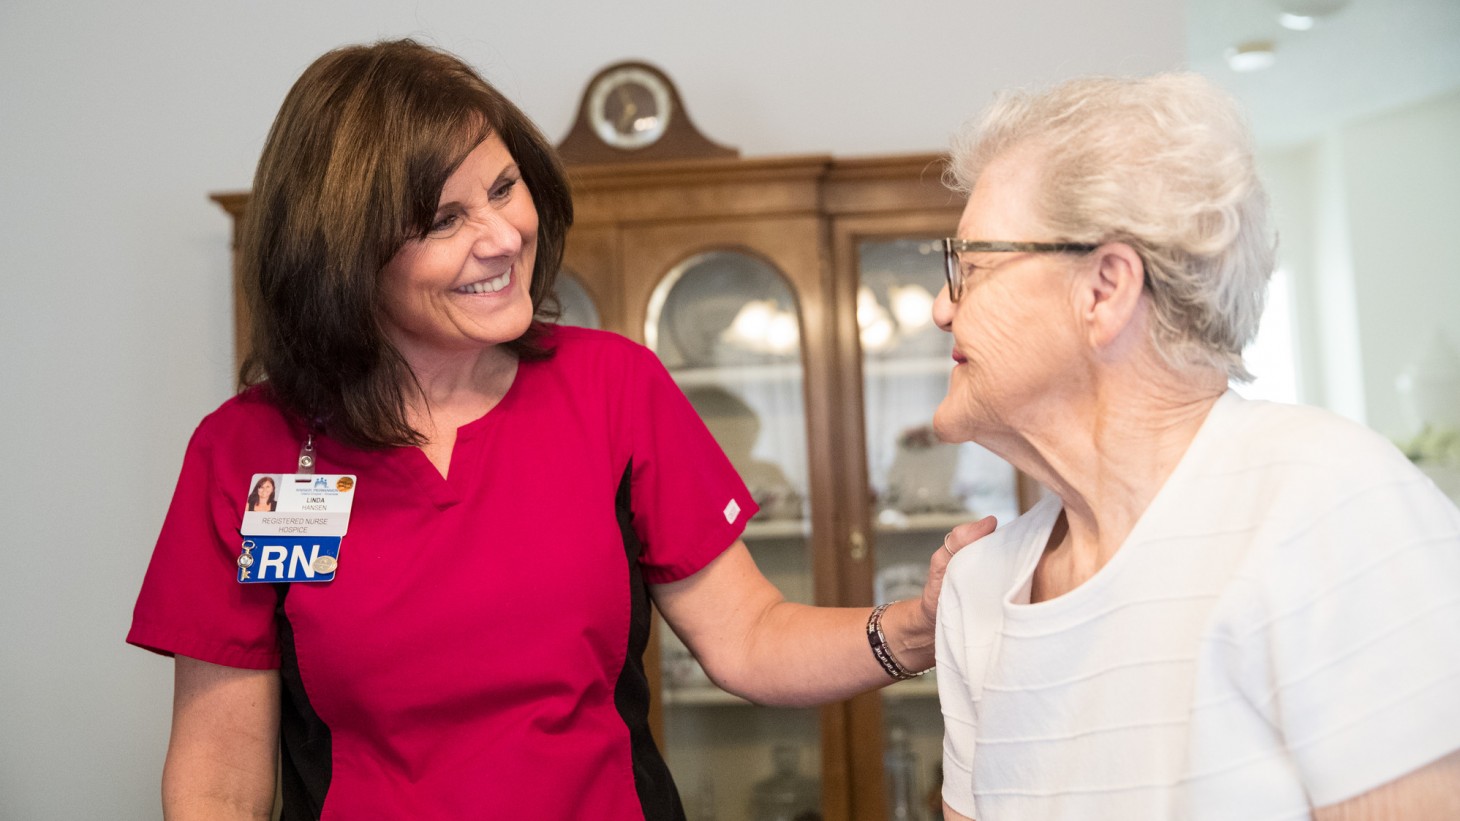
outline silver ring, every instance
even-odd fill
[[[949,554],[950,558],[956,554],[949,545],[949,540],[952,534],[950,531],[943,540],[942,548]]]

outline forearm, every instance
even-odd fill
[[[786,706],[805,706],[836,701],[896,681],[873,652],[867,629],[871,608],[828,608],[788,602],[760,573],[743,542],[737,542],[689,578],[653,586],[652,592],[659,610],[718,686],[758,703]],[[993,531],[995,520],[990,517],[957,527],[932,556],[921,598],[892,604],[881,615],[882,636],[893,661],[905,671],[920,672],[933,666],[937,601],[947,563],[957,545],[967,544]]]
[[[164,768],[162,790],[164,817],[168,821],[219,819],[242,821],[254,819],[271,819],[275,794],[275,765],[271,762],[267,769],[260,768],[257,755],[241,761],[226,755],[213,755],[197,750],[178,749],[177,745],[171,745]]]
[[[240,805],[225,796],[187,795],[171,795],[164,791],[163,814],[165,821],[268,821],[273,818],[272,807],[272,795],[266,807]]]
[[[164,817],[170,821],[197,819],[272,819],[277,765],[279,714],[279,681],[277,672],[227,668],[180,656],[176,660],[173,725],[163,772],[162,791]]]
[[[840,700],[895,681],[874,657],[865,631],[871,608],[826,608],[781,601],[767,607],[734,656],[713,654],[705,660],[708,674],[724,689],[758,703],[782,706],[807,706]],[[916,602],[899,602],[883,612],[883,632],[894,658],[906,669],[919,672],[931,666],[933,653],[933,625],[918,625]]]

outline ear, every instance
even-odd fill
[[[1145,274],[1143,260],[1129,244],[1118,242],[1103,244],[1092,253],[1094,264],[1087,268],[1081,283],[1082,311],[1089,342],[1094,349],[1103,350],[1116,343],[1126,332],[1137,324],[1144,287]]]

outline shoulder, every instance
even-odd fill
[[[995,532],[959,550],[948,565],[947,578],[954,587],[963,591],[979,590],[978,595],[1004,595],[1032,551],[1041,550],[1062,508],[1060,500],[1051,494],[1011,522],[1000,526]]]
[[[553,326],[545,338],[553,351],[553,358],[564,357],[571,359],[600,357],[640,358],[653,355],[645,346],[614,332],[571,326]]]
[[[567,374],[576,380],[589,379],[595,375],[615,380],[643,371],[665,371],[656,355],[644,345],[613,332],[569,326],[555,326],[545,337],[546,344],[552,351],[551,357],[539,363],[542,367]]]
[[[245,390],[227,400],[200,421],[189,439],[187,460],[198,466],[207,465],[215,472],[237,472],[247,469],[256,471],[266,467],[277,470],[283,465],[292,464],[302,439],[304,426],[295,416],[284,410],[273,400],[266,386],[256,385]]]
[[[200,421],[194,437],[208,439],[244,437],[282,433],[292,435],[291,430],[298,423],[275,402],[265,384],[250,386],[224,402]]]
[[[1396,446],[1370,428],[1321,408],[1236,398],[1225,408],[1237,435],[1230,443],[1238,446],[1240,455],[1246,459],[1320,472],[1362,476],[1378,471],[1385,473],[1406,472],[1409,463]]]
[[[1389,528],[1405,529],[1418,519],[1448,518],[1455,508],[1392,442],[1365,426],[1319,408],[1239,399],[1225,404],[1222,434],[1206,452],[1195,489],[1214,505],[1224,506],[1227,522],[1247,520],[1271,536],[1285,535],[1303,542],[1314,530],[1334,529],[1354,535]]]
[[[1320,408],[1242,399],[1231,393],[1213,411],[1210,430],[1202,429],[1200,447],[1194,445],[1179,484],[1180,492],[1219,509],[1225,520],[1267,521],[1270,526],[1283,522],[1308,521],[1322,510],[1347,515],[1366,515],[1361,510],[1348,510],[1349,502],[1371,494],[1404,496],[1431,483],[1391,442],[1367,427]]]
[[[553,353],[551,358],[536,364],[550,372],[557,374],[556,378],[584,388],[600,387],[612,395],[633,394],[632,389],[671,385],[673,381],[665,367],[654,352],[642,344],[613,332],[569,326],[554,327],[546,338]]]
[[[1460,511],[1388,440],[1364,426],[1322,409],[1263,402],[1242,402],[1240,435],[1231,437],[1229,453],[1211,462],[1231,469],[1211,471],[1206,500],[1219,509],[1226,530],[1242,540],[1247,556],[1235,575],[1236,586],[1262,598],[1272,612],[1298,612],[1303,602],[1359,600],[1362,591],[1382,592],[1389,602],[1405,597],[1404,585],[1394,586],[1401,566],[1419,577],[1447,568],[1439,575],[1449,575],[1460,549]]]

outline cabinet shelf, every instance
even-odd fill
[[[863,362],[863,375],[871,377],[916,377],[937,376],[946,379],[953,369],[953,360],[947,355],[894,359],[869,359]]]
[[[753,703],[711,685],[691,685],[676,687],[666,687],[663,692],[663,703],[667,706],[698,707],[753,707]],[[933,676],[922,676],[917,678],[891,684],[882,691],[885,698],[896,700],[937,699],[937,681]]]
[[[728,382],[798,382],[803,378],[804,370],[799,362],[786,363],[674,367],[671,371],[676,381],[683,386],[719,385]],[[918,377],[935,376],[946,379],[954,364],[947,355],[898,359],[870,360],[863,363],[864,375],[876,377]]]
[[[927,533],[950,530],[959,524],[977,520],[979,515],[970,511],[906,514],[896,511],[884,510],[875,519],[875,532],[887,534],[908,533]]]
[[[937,698],[937,679],[931,675],[925,675],[917,678],[895,683],[889,686],[882,691],[885,698],[893,700],[904,700]]]
[[[755,706],[753,703],[711,685],[666,687],[663,691],[663,703],[667,706]]]
[[[677,367],[670,369],[674,379],[680,386],[719,386],[727,383],[766,382],[800,382],[803,377],[803,369],[799,362],[770,364],[729,365],[705,367]]]
[[[793,539],[798,540],[809,538],[811,531],[809,519],[769,519],[767,520],[753,520],[747,523],[743,536],[746,540],[759,541],[773,541]]]
[[[799,362],[786,363],[675,367],[671,369],[675,381],[683,386],[721,385],[726,383],[749,382],[801,382],[805,371]],[[863,363],[864,376],[887,378],[934,376],[945,379],[952,370],[953,362],[947,355],[899,359],[869,360]]]

